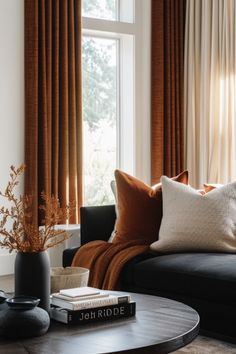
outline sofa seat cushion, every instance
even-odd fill
[[[159,292],[166,292],[203,299],[209,299],[212,301],[228,304],[236,304],[236,254],[210,253],[179,253],[181,254],[162,255],[144,260],[134,260],[127,264],[123,272],[123,276],[122,281],[132,287],[132,286],[143,289]]]

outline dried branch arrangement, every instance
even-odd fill
[[[55,229],[55,225],[59,224],[64,219],[68,219],[70,212],[74,207],[74,202],[64,208],[60,207],[59,201],[56,197],[47,195],[43,191],[41,195],[43,202],[39,207],[44,216],[43,225],[45,226],[39,228],[32,223],[32,206],[33,196],[27,195],[16,197],[14,190],[19,183],[19,177],[25,171],[25,166],[21,165],[18,169],[11,165],[10,179],[4,193],[0,191],[0,196],[5,199],[10,203],[11,207],[8,208],[4,206],[0,208],[0,247],[9,249],[10,253],[14,250],[25,252],[40,252],[57,245],[69,238],[70,234],[63,230]]]

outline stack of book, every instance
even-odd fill
[[[67,289],[63,289],[58,293],[51,294],[51,302],[50,317],[53,319],[66,324],[83,324],[91,322],[111,320],[134,316],[136,309],[136,303],[131,300],[131,296],[129,294],[115,295],[103,290],[90,287],[78,287],[80,288]]]

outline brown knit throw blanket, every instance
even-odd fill
[[[126,263],[134,257],[140,254],[148,253],[150,246],[139,240],[119,243],[111,243],[99,240],[95,241],[92,241],[79,248],[72,261],[72,266],[78,266],[90,269],[89,282],[88,286],[110,290],[119,290],[119,278],[121,271]]]

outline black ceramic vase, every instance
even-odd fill
[[[16,256],[15,263],[15,296],[19,296],[23,295],[36,297],[40,299],[39,307],[40,307],[49,312],[50,304],[50,265],[48,253],[45,251],[41,252],[34,252],[30,253],[26,252],[18,252]]]

